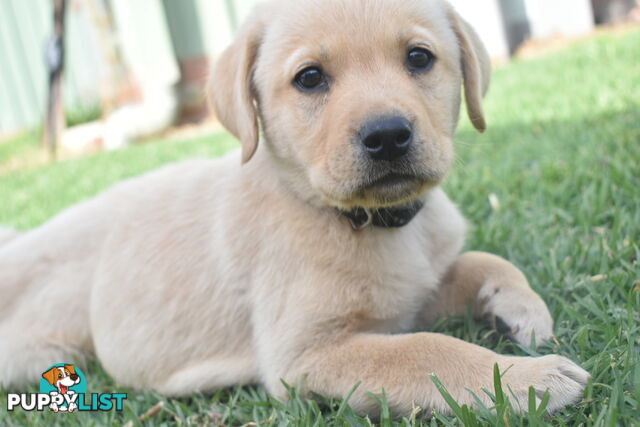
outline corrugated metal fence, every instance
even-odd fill
[[[52,25],[50,21],[51,7],[48,0],[33,0],[28,2],[17,0],[3,0],[0,15],[0,132],[8,132],[33,123],[35,118],[42,115],[42,102],[37,101],[44,99],[46,78],[43,62],[43,49],[45,36],[50,30]]]
[[[116,46],[129,70],[143,83],[155,80],[173,83],[180,75],[182,109],[202,110],[202,81],[210,59],[230,41],[232,33],[258,0],[68,0],[66,43],[67,61],[65,72],[65,103],[67,111],[96,106],[114,86],[114,77],[108,54],[110,46]],[[52,0],[0,0],[0,136],[39,124],[44,114],[47,71],[44,65],[44,45],[52,30]],[[476,28],[493,57],[506,57],[513,46],[527,37],[546,37],[556,34],[576,35],[590,31],[593,25],[590,0],[564,0],[559,3],[554,0],[450,0],[463,16]],[[113,16],[117,37],[105,30],[105,16]],[[105,10],[113,11],[112,15],[105,14]],[[185,99],[185,93],[194,100]]]
[[[101,30],[99,12],[104,10],[104,4],[108,3],[115,17],[126,15],[136,18],[136,34],[119,34],[116,42],[122,46],[134,43],[129,38],[144,39],[144,44],[138,48],[154,52],[155,44],[164,44],[160,41],[170,39],[176,60],[212,56],[230,40],[233,29],[258,0],[149,0],[145,1],[115,0],[69,0],[67,13],[66,32],[65,104],[67,110],[85,109],[97,105],[108,73],[104,52],[105,35]],[[10,133],[38,125],[44,115],[47,79],[44,57],[45,44],[52,31],[52,0],[0,0],[0,135]],[[159,22],[148,22],[156,16],[158,11],[165,18]],[[143,33],[147,30],[155,32],[150,36]]]

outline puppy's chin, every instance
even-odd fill
[[[403,179],[395,177],[389,179],[363,185],[358,185],[355,190],[342,193],[338,193],[323,191],[326,204],[342,210],[350,210],[357,207],[364,207],[373,209],[400,205],[417,199],[421,197],[430,189],[438,185],[439,180],[428,180],[415,178],[409,178]]]
[[[416,178],[408,178],[404,179],[396,178],[390,178],[392,179],[380,181],[366,186],[354,194],[352,198],[352,205],[371,208],[378,208],[394,206],[403,204],[421,197],[429,189],[437,185],[437,182],[429,180],[423,180]]]

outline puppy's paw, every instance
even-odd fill
[[[533,386],[536,392],[538,405],[546,390],[550,396],[547,411],[551,413],[568,405],[579,402],[582,398],[584,390],[591,375],[575,363],[564,357],[556,355],[549,355],[544,357],[534,358],[509,358],[512,366],[500,365],[501,371],[506,370],[503,376],[503,380],[515,395],[517,399],[517,407],[523,412],[527,410],[529,386]]]
[[[529,346],[533,336],[536,346],[553,337],[553,321],[546,305],[539,295],[529,289],[516,288],[512,289],[499,289],[486,298],[485,312],[492,322],[495,329],[522,345]]]

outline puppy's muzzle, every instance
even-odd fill
[[[408,120],[401,116],[387,116],[374,119],[364,124],[359,132],[359,136],[360,142],[364,150],[372,160],[379,160],[392,161],[400,158],[407,153],[413,141],[413,129],[411,124]]]

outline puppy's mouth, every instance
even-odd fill
[[[397,172],[389,172],[361,184],[355,193],[352,202],[357,206],[373,208],[388,207],[404,203],[415,199],[421,196],[429,187],[433,186],[433,182],[427,177],[423,177],[412,174]]]
[[[406,174],[391,172],[371,181],[363,186],[362,190],[366,191],[369,190],[386,189],[390,187],[398,187],[415,184],[420,179],[416,176]]]
[[[359,172],[351,179],[340,180],[333,176],[335,188],[330,187],[325,190],[320,187],[325,198],[325,203],[344,211],[348,211],[355,208],[369,208],[373,209],[399,206],[420,199],[430,189],[438,185],[445,175],[437,169],[404,162],[396,164],[355,165],[353,169]]]

